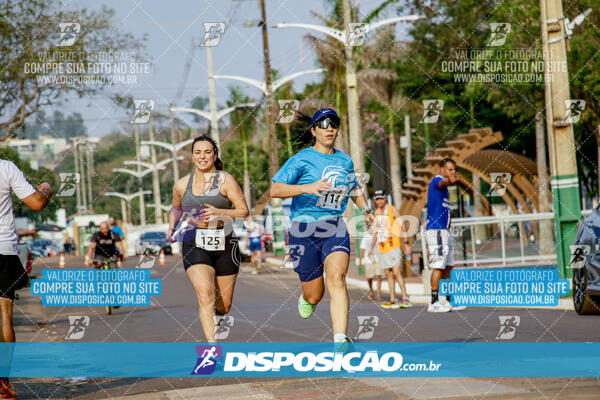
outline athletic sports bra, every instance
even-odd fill
[[[217,169],[213,178],[211,186],[206,192],[199,196],[194,195],[192,189],[193,185],[194,173],[191,174],[181,203],[182,207],[189,208],[195,208],[202,209],[206,203],[220,209],[231,209],[232,204],[231,201],[220,192],[219,183],[220,171]]]

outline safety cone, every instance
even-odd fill
[[[163,266],[166,265],[165,255],[164,254],[164,250],[162,250],[160,251],[159,260],[159,265]]]
[[[63,268],[62,269],[66,268],[66,265],[64,253],[61,252],[60,255],[59,264],[59,268]]]
[[[55,249],[51,248],[50,253],[50,257],[54,257],[55,255],[54,250]]]

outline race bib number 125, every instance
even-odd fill
[[[196,247],[198,247],[208,251],[223,251],[225,248],[225,235],[223,229],[197,229],[196,232],[195,243]]]

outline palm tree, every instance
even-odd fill
[[[346,96],[342,96],[345,86],[345,64],[344,47],[342,43],[328,36],[324,40],[309,33],[305,35],[305,39],[309,42],[316,54],[319,63],[325,70],[324,74],[327,78],[324,82],[311,93],[307,93],[312,97],[318,97],[323,99],[329,104],[335,103],[335,110],[339,113],[343,121],[342,127],[338,141],[341,150],[347,153],[349,148],[348,139],[348,127],[346,122],[347,109]],[[324,16],[312,11],[312,14],[321,20],[325,25],[341,29],[340,23],[341,19],[337,13],[337,4],[330,16]]]
[[[237,132],[242,143],[243,165],[244,169],[243,188],[246,201],[249,207],[251,206],[251,195],[248,160],[248,141],[251,134],[255,131],[257,122],[257,113],[255,108],[249,108],[245,109],[238,109],[232,112],[230,116],[230,127],[234,134]],[[226,101],[228,106],[232,106],[236,104],[240,104],[254,102],[255,100],[246,95],[239,87],[230,86],[230,100]]]
[[[374,101],[382,105],[386,108],[388,131],[388,137],[391,181],[393,192],[393,199],[396,206],[400,207],[401,195],[401,186],[399,152],[395,131],[395,119],[397,112],[401,109],[410,109],[415,110],[419,107],[415,102],[401,95],[397,81],[398,76],[394,68],[396,61],[402,57],[403,50],[394,39],[393,35],[394,25],[390,25],[376,34],[369,44],[365,45],[360,53],[358,67],[359,94],[361,101],[365,106],[368,101]]]

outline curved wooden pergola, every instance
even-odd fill
[[[429,181],[439,172],[439,162],[444,158],[449,157],[455,160],[457,167],[478,176],[491,185],[490,173],[507,172],[511,174],[511,182],[506,184],[506,191],[502,197],[504,201],[515,214],[519,213],[517,202],[521,204],[523,211],[530,213],[540,209],[537,194],[537,167],[535,161],[521,155],[509,151],[484,149],[503,140],[501,132],[493,132],[491,128],[478,128],[459,135],[456,139],[445,141],[446,147],[439,148],[428,154],[424,161],[416,165],[413,169],[414,176],[411,181],[404,184],[402,190],[404,197],[400,210],[402,215],[412,215],[419,218],[427,200],[427,192]],[[459,174],[459,184],[473,195],[472,182]],[[485,210],[489,213],[489,204],[486,197],[481,193],[481,200]],[[529,203],[533,205],[533,210]]]

